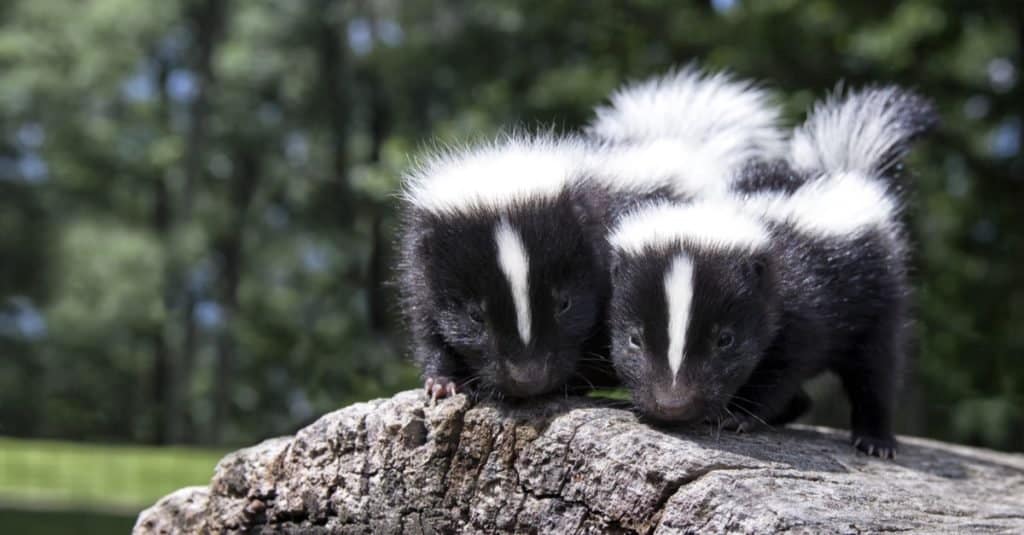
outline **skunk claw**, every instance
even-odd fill
[[[856,450],[869,456],[873,456],[884,459],[894,459],[897,446],[895,439],[891,437],[877,437],[866,435],[855,435],[852,440],[852,444]]]
[[[438,399],[453,396],[457,393],[457,387],[455,382],[445,377],[427,377],[424,382],[425,391],[429,399],[430,405],[435,405]]]
[[[751,419],[743,417],[729,416],[722,423],[722,429],[733,431],[738,434],[743,434],[754,429],[756,424]]]

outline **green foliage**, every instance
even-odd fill
[[[762,80],[780,90],[780,102],[795,123],[811,101],[839,83],[904,83],[935,99],[945,121],[940,131],[913,155],[915,199],[912,211],[919,338],[901,430],[1006,449],[1024,449],[1024,330],[1024,273],[1019,268],[1024,232],[1020,203],[1024,165],[1020,144],[1024,96],[1019,78],[1024,44],[1024,7],[1008,0],[982,3],[914,0],[897,3],[781,0],[590,2],[535,0],[386,2],[381,0],[255,1],[11,0],[0,8],[0,270],[0,432],[13,435],[167,443],[244,443],[290,431],[327,409],[417,385],[416,371],[406,364],[389,282],[397,179],[412,157],[439,141],[456,144],[512,128],[574,130],[588,120],[590,109],[618,84],[695,60]],[[846,417],[837,412],[818,421],[845,426]]]

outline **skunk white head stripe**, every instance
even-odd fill
[[[665,277],[664,284],[668,313],[668,338],[669,342],[667,358],[670,369],[672,373],[673,385],[675,385],[680,368],[685,356],[684,352],[694,287],[693,277],[694,267],[692,260],[684,255],[679,255],[673,261]]]
[[[508,281],[516,312],[518,331],[523,344],[529,344],[531,337],[531,314],[529,296],[529,259],[522,240],[520,236],[506,220],[501,220],[495,229],[495,238],[497,249],[499,266]]]

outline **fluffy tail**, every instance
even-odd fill
[[[586,129],[590,136],[607,142],[642,142],[660,139],[674,139],[698,145],[712,154],[735,161],[745,161],[755,157],[781,157],[785,151],[785,136],[780,126],[780,110],[774,105],[768,92],[748,81],[741,81],[726,73],[706,73],[692,65],[639,83],[627,85],[612,94],[609,104],[595,109],[596,117]]]
[[[844,93],[840,90],[814,105],[804,124],[795,130],[790,143],[789,162],[799,171],[818,174],[846,172],[857,172],[872,176],[888,176],[894,165],[899,164],[916,140],[937,125],[938,117],[932,104],[921,96],[895,86],[869,88]]]

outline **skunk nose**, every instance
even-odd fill
[[[514,363],[510,362],[505,364],[506,380],[503,390],[510,396],[523,397],[537,395],[547,391],[547,375],[546,364],[542,361]]]
[[[538,368],[543,365],[539,363],[507,363],[506,368],[510,380],[517,383],[526,383],[535,382],[540,374]]]
[[[655,404],[657,412],[656,416],[660,419],[668,421],[689,421],[694,420],[701,416],[703,409],[703,403],[701,399],[692,393],[686,394],[675,393],[669,395],[657,396],[655,400]]]

